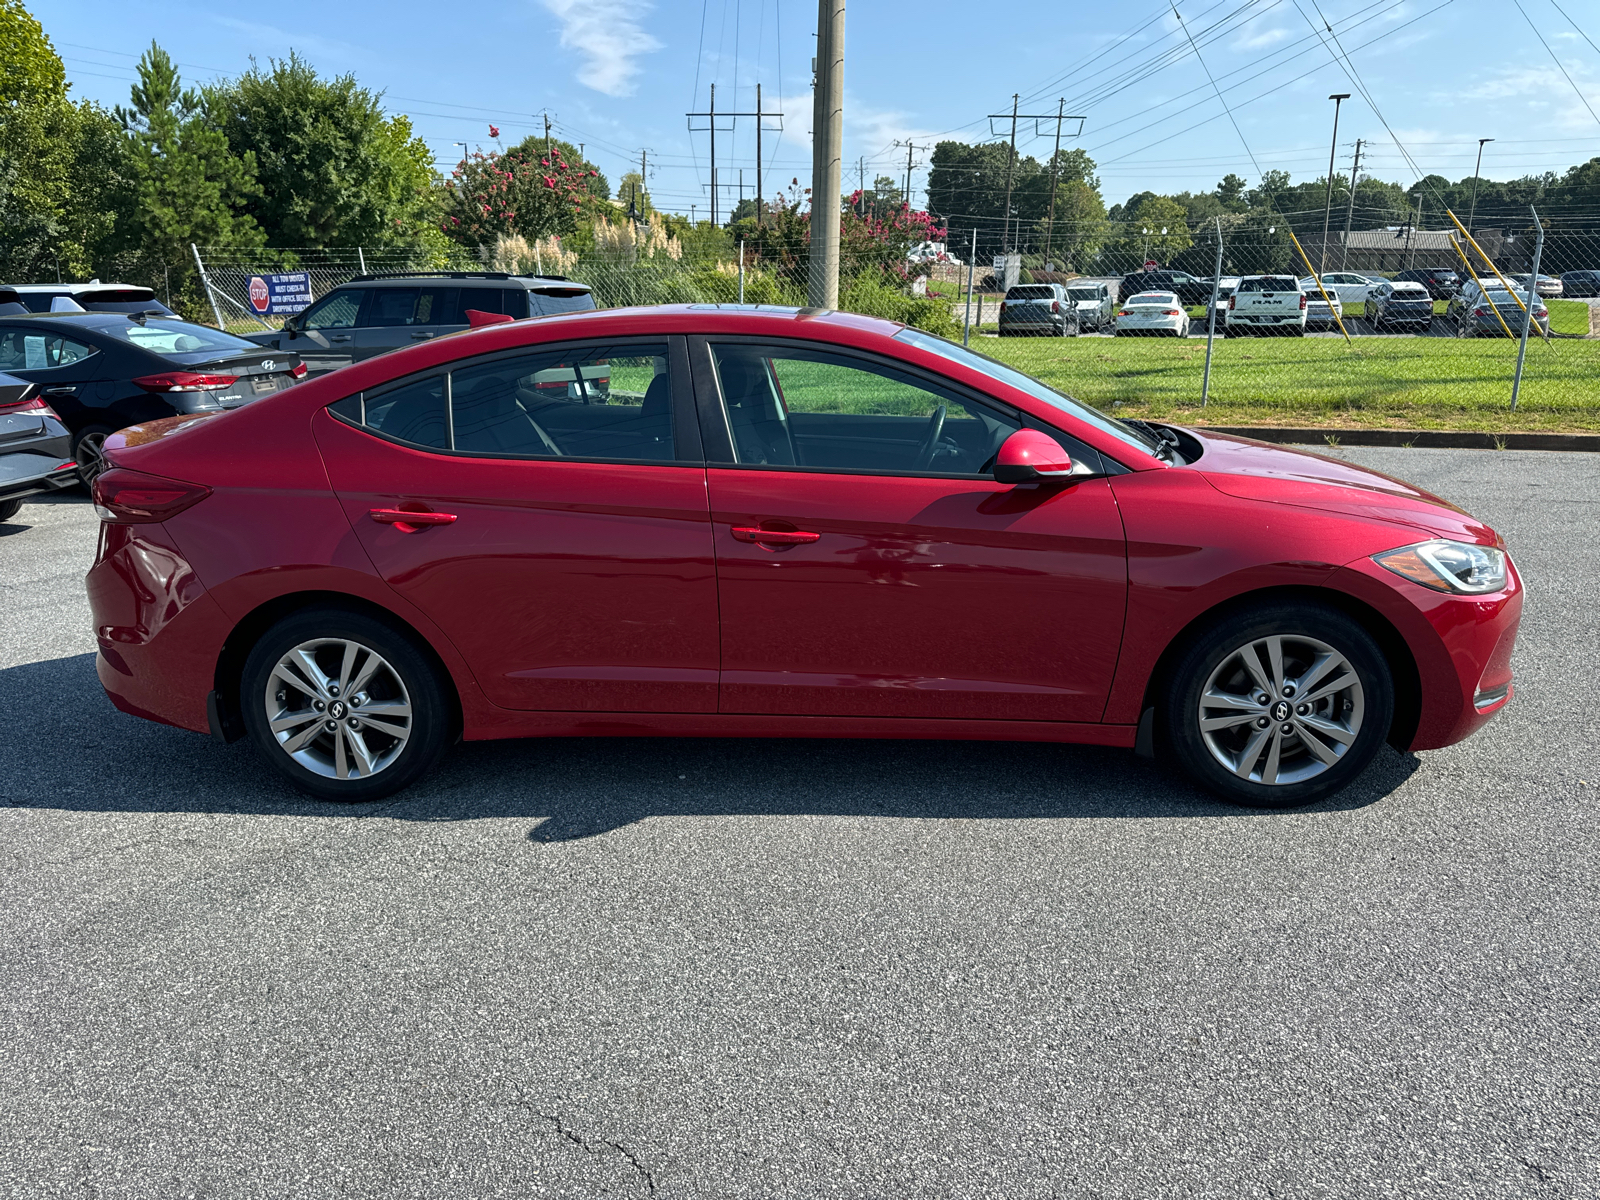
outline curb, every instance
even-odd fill
[[[1600,434],[1580,434],[1517,432],[1495,434],[1486,432],[1371,429],[1333,429],[1323,428],[1194,426],[1208,431],[1275,443],[1325,445],[1331,436],[1337,446],[1355,446],[1526,450],[1600,453]]]

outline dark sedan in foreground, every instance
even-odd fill
[[[60,416],[71,433],[72,454],[86,482],[101,470],[100,448],[109,433],[137,422],[175,415],[223,411],[290,387],[306,372],[297,355],[270,351],[225,332],[172,317],[136,312],[0,316],[0,370],[38,385],[40,397]]]
[[[101,682],[121,710],[227,740],[249,737],[273,769],[313,795],[358,802],[395,792],[431,768],[457,739],[649,735],[1033,740],[1128,747],[1170,759],[1219,795],[1244,805],[1292,806],[1335,793],[1359,775],[1385,741],[1413,751],[1449,745],[1473,733],[1509,702],[1522,584],[1501,539],[1485,524],[1420,489],[1343,462],[1203,430],[1115,420],[1009,367],[919,330],[868,317],[809,310],[696,305],[604,311],[493,325],[353,365],[229,413],[145,422],[110,437],[94,496],[105,524],[88,582]],[[589,394],[586,368],[607,365],[607,400]]]
[[[58,415],[38,394],[37,384],[0,373],[0,524],[10,520],[20,509],[25,496],[62,489],[78,482],[77,466],[70,454],[70,434]]]

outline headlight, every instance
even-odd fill
[[[1417,544],[1372,556],[1376,563],[1413,582],[1438,591],[1471,594],[1489,593],[1503,590],[1507,580],[1506,555],[1501,551],[1491,547],[1440,539]]]

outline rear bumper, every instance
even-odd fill
[[[85,578],[98,646],[97,673],[115,707],[136,716],[203,733],[210,731],[205,698],[214,687],[215,665],[231,625],[162,525],[102,525],[102,553]]]
[[[0,501],[39,493],[57,491],[79,483],[79,474],[76,462],[60,454],[23,451],[0,455]]]

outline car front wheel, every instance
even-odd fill
[[[79,430],[74,436],[72,442],[72,454],[78,465],[80,478],[85,487],[92,487],[94,481],[105,468],[104,455],[104,442],[115,430],[109,426],[92,425]]]
[[[240,708],[252,740],[267,762],[300,789],[325,800],[356,802],[375,800],[405,788],[437,763],[452,730],[452,712],[438,670],[410,639],[372,616],[336,609],[313,609],[290,615],[262,636],[248,656],[242,676]]]
[[[1364,628],[1340,611],[1318,605],[1268,605],[1239,614],[1212,627],[1186,650],[1172,675],[1163,720],[1167,740],[1179,764],[1204,787],[1231,803],[1260,808],[1291,807],[1317,801],[1346,787],[1368,765],[1388,735],[1394,704],[1393,680],[1381,650]]]

